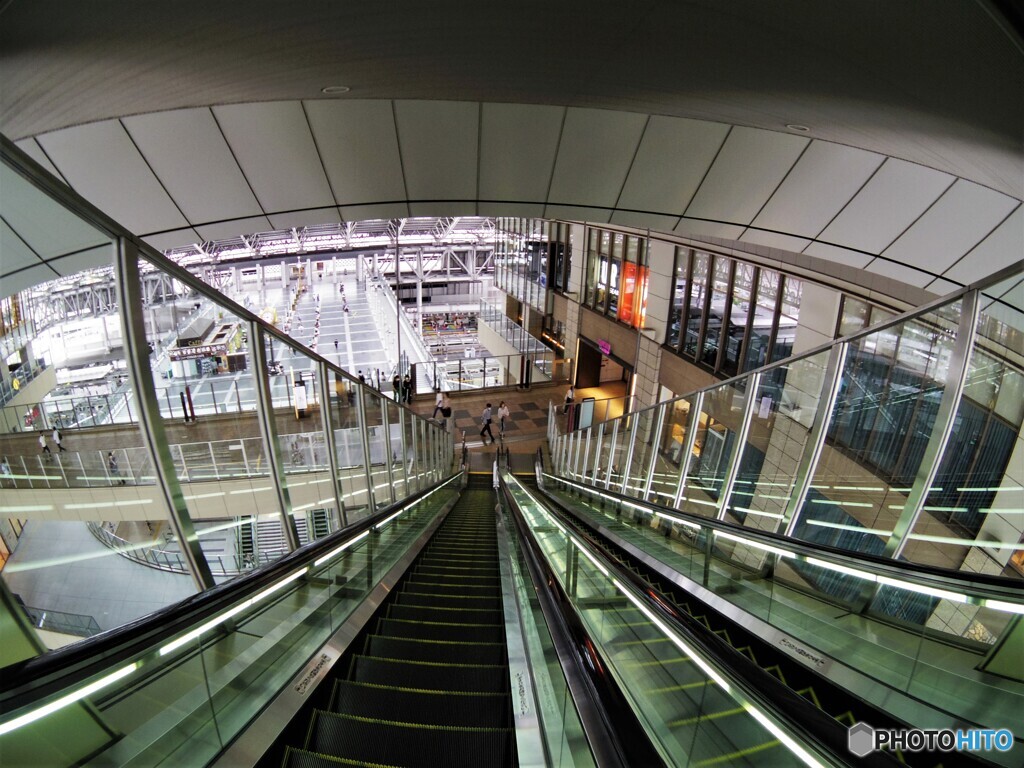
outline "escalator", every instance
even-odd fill
[[[628,514],[612,514],[560,490],[543,490],[547,503],[563,510],[582,534],[594,543],[645,592],[653,597],[675,621],[749,668],[743,677],[756,684],[783,710],[797,715],[817,738],[831,731],[834,743],[842,750],[842,732],[854,724],[866,722],[877,728],[903,729],[907,724],[796,661],[750,627],[719,613],[679,586],[651,564],[656,557],[639,555],[658,540],[663,552],[671,552],[667,545],[669,524],[654,528],[648,521],[634,521]],[[663,721],[680,747],[688,753],[692,743],[691,765],[749,764],[760,765],[786,764],[793,756],[778,749],[779,743],[750,741],[732,752],[715,751],[711,730],[726,732],[734,743],[743,737],[744,710],[724,695],[721,702],[705,702],[698,717],[677,717],[672,709],[679,707],[674,695],[687,690],[713,695],[722,692],[682,656],[667,677],[665,666],[637,652],[636,647],[668,642],[649,617],[634,609],[620,621],[623,639],[614,638],[605,646],[624,656],[622,662],[637,683],[637,692],[656,701],[665,700]],[[901,763],[917,766],[990,765],[987,760],[963,752],[955,756],[922,750],[910,752],[894,750],[893,756]],[[691,573],[681,552],[674,566],[682,575]],[[714,591],[722,595],[736,589],[734,581],[716,585]],[[694,738],[691,732],[704,725],[703,741]],[[519,478],[527,487],[538,488],[533,478]],[[622,541],[621,545],[609,538],[609,534]]]
[[[310,711],[299,712],[284,749],[283,765],[295,768],[324,768],[341,765],[512,766],[515,749],[494,513],[494,495],[483,477],[478,488],[474,479],[362,635],[352,646],[356,651],[337,665],[335,677],[322,686],[330,695]]]

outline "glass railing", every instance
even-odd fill
[[[532,694],[533,707],[520,706],[515,714],[517,729],[539,734],[543,755],[537,754],[532,739],[517,736],[520,765],[543,764],[557,768],[591,768],[596,765],[581,719],[540,603],[537,589],[530,575],[527,559],[521,539],[512,533],[514,526],[504,513],[499,519],[499,541],[507,541],[508,551],[504,553],[509,570],[511,589],[505,593],[516,602],[514,608],[520,630],[522,659],[514,659],[514,649],[518,650],[518,637],[508,636],[510,662],[513,666],[512,674],[519,672],[514,666],[521,666],[522,672],[519,700]],[[520,723],[520,712],[536,722]]]
[[[300,546],[304,520],[317,512],[317,525],[306,528],[307,538],[315,539],[417,493],[452,472],[453,442],[449,432],[366,386],[256,313],[267,308],[241,306],[132,236],[2,138],[3,213],[38,231],[62,234],[51,243],[55,253],[64,241],[79,257],[74,263],[107,270],[121,328],[116,361],[96,376],[107,394],[40,397],[35,406],[0,409],[0,480],[9,556],[3,566],[3,581],[12,594],[29,605],[94,616],[104,632],[218,585],[214,573],[234,573],[238,554],[272,552],[274,561]],[[87,530],[85,521],[137,524],[141,529],[171,530],[189,576],[117,557]],[[264,551],[224,535],[225,568],[196,532],[199,521],[230,525],[247,516],[259,518],[259,535],[282,544]],[[281,287],[281,301],[315,330],[322,306],[317,292],[292,281]]]
[[[23,386],[29,383],[45,370],[47,366],[30,364],[20,366],[16,371],[11,374],[11,382],[0,382],[0,405],[7,403],[17,396]],[[0,430],[4,424],[0,421]]]
[[[419,363],[413,365],[413,378],[417,382],[418,392],[459,392],[498,387],[520,386],[551,382],[568,382],[569,368],[562,360],[556,360],[553,352],[549,350],[537,356],[529,354],[477,357]]]
[[[1024,479],[1017,448],[1024,418],[1024,296],[1020,281],[1024,263],[1018,263],[987,279],[915,311],[764,368],[612,420],[579,429],[580,419],[552,410],[551,451],[556,473],[695,515],[733,521],[747,528],[784,533],[806,542],[939,567],[1020,579],[1024,572],[1019,509],[1024,508]]]
[[[714,657],[665,619],[646,594],[619,573],[616,565],[567,527],[511,475],[504,474],[506,486],[560,584],[568,602],[584,624],[599,661],[614,678],[666,765],[726,764],[736,766],[787,765],[827,765],[832,763],[818,752],[818,746],[802,742],[770,706],[765,706],[734,672],[719,665]]]
[[[206,764],[227,746],[321,648],[316,670],[337,658],[337,651],[322,648],[327,640],[345,626],[368,598],[380,600],[411,560],[410,546],[425,540],[438,516],[457,500],[459,474],[413,500],[382,511],[375,518],[316,546],[289,555],[273,566],[152,620],[97,640],[103,646],[86,644],[67,649],[64,656],[39,659],[5,673],[0,734],[5,763],[71,765],[87,759],[104,764]]]
[[[590,529],[602,529],[618,546],[639,554],[666,580],[676,583],[723,616],[746,616],[745,627],[864,699],[891,709],[893,716],[921,727],[953,727],[956,722],[997,729],[1011,727],[1024,704],[1024,682],[1014,658],[1020,653],[1019,618],[1024,612],[1024,599],[1018,586],[997,578],[925,568],[877,558],[857,556],[643,502],[560,477],[545,474],[546,489]],[[973,625],[969,633],[952,629],[961,623]],[[878,683],[890,692],[881,696]],[[959,620],[936,620],[957,615]]]
[[[481,304],[478,316],[478,322],[484,322],[505,341],[517,349],[521,353],[540,356],[551,350],[520,325],[516,323],[506,316],[499,310],[486,304]]]

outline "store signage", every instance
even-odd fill
[[[226,345],[222,344],[210,345],[194,346],[179,348],[173,348],[169,350],[169,358],[173,361],[177,361],[202,357],[218,356],[226,354],[227,350]]]
[[[602,354],[606,356],[611,354],[611,345],[609,341],[601,339],[597,339],[597,345]]]

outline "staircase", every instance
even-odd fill
[[[313,710],[302,748],[287,746],[283,765],[293,768],[324,768],[345,765],[429,766],[511,766],[515,758],[515,739],[511,724],[511,707],[492,490],[468,488],[379,612],[357,649],[339,668],[327,706]]]

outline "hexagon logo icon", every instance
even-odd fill
[[[859,757],[863,757],[874,751],[874,728],[867,723],[861,722],[850,727],[848,731],[848,748],[851,753]]]

